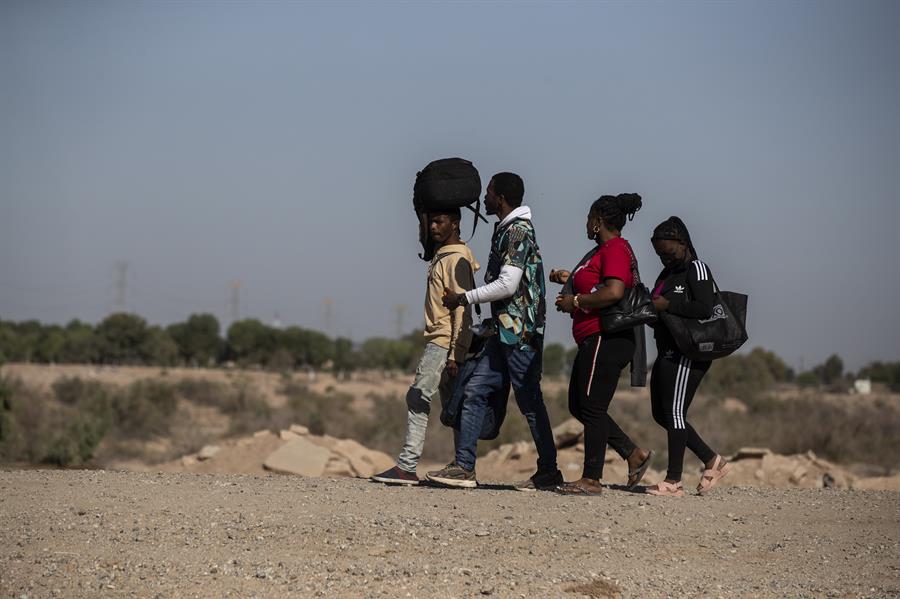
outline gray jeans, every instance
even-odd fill
[[[439,395],[443,399],[448,399],[452,390],[452,383],[444,372],[449,350],[432,343],[428,343],[417,366],[414,382],[409,389],[406,397],[408,409],[406,439],[398,458],[398,467],[414,474],[423,450],[431,403],[434,397]]]

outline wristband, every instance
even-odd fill
[[[578,296],[579,298],[578,294],[576,294],[574,295],[573,304],[576,309],[580,309],[579,301]]]

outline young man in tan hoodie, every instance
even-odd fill
[[[397,465],[382,473],[373,476],[371,480],[391,484],[419,484],[416,468],[423,449],[430,407],[435,395],[447,401],[452,391],[452,378],[458,374],[459,366],[465,359],[471,340],[471,307],[461,306],[451,310],[443,306],[442,299],[445,288],[457,293],[464,293],[474,287],[474,272],[480,268],[467,245],[460,240],[460,210],[429,213],[429,232],[436,245],[435,254],[428,267],[424,310],[426,347],[417,367],[415,378],[407,394],[408,415],[405,443],[399,455]]]

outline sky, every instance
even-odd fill
[[[75,318],[95,323],[121,305],[158,325],[181,321],[194,312],[210,312],[229,324],[233,282],[240,281],[238,315],[318,329],[356,339],[397,333],[397,305],[405,305],[403,329],[421,325],[425,280],[411,198],[415,173],[433,159],[459,155],[475,162],[485,186],[493,173],[509,170],[522,175],[546,267],[571,267],[590,246],[583,227],[589,206],[599,195],[638,192],[645,206],[622,231],[636,249],[643,278],[653,280],[661,268],[648,241],[654,226],[672,214],[682,217],[721,288],[749,293],[749,344],[777,351],[794,368],[808,368],[837,352],[852,369],[875,359],[900,360],[900,281],[896,247],[900,198],[900,4],[894,2],[765,2],[641,3],[67,2],[5,0],[0,12],[0,318],[64,323]],[[572,345],[569,317],[550,311],[547,340]],[[491,227],[480,224],[470,245],[486,264]]]

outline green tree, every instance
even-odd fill
[[[176,323],[168,327],[169,334],[176,344],[183,360],[189,364],[206,366],[215,363],[221,356],[223,348],[223,342],[220,336],[220,324],[213,314],[193,314],[183,323]]]
[[[345,338],[337,338],[334,343],[334,349],[333,368],[336,373],[348,373],[354,371],[357,365],[357,361],[352,341]]]
[[[267,363],[271,354],[278,346],[277,335],[278,331],[255,319],[244,319],[233,323],[228,329],[227,338],[227,352],[228,356],[242,364],[255,364],[262,365]]]
[[[100,362],[112,364],[137,364],[143,361],[142,347],[147,340],[149,333],[146,321],[138,315],[126,313],[115,313],[107,317],[97,326],[96,333]]]
[[[170,336],[167,331],[157,326],[153,326],[148,329],[146,337],[140,348],[143,363],[161,366],[172,366],[178,363],[179,353],[179,347]]]
[[[69,322],[66,326],[64,334],[64,341],[58,353],[58,361],[64,363],[96,363],[99,359],[99,347],[94,327],[77,319]]]
[[[818,377],[823,384],[830,385],[835,383],[842,378],[844,369],[843,362],[838,355],[834,354],[828,357],[824,363],[814,368],[813,371]]]

